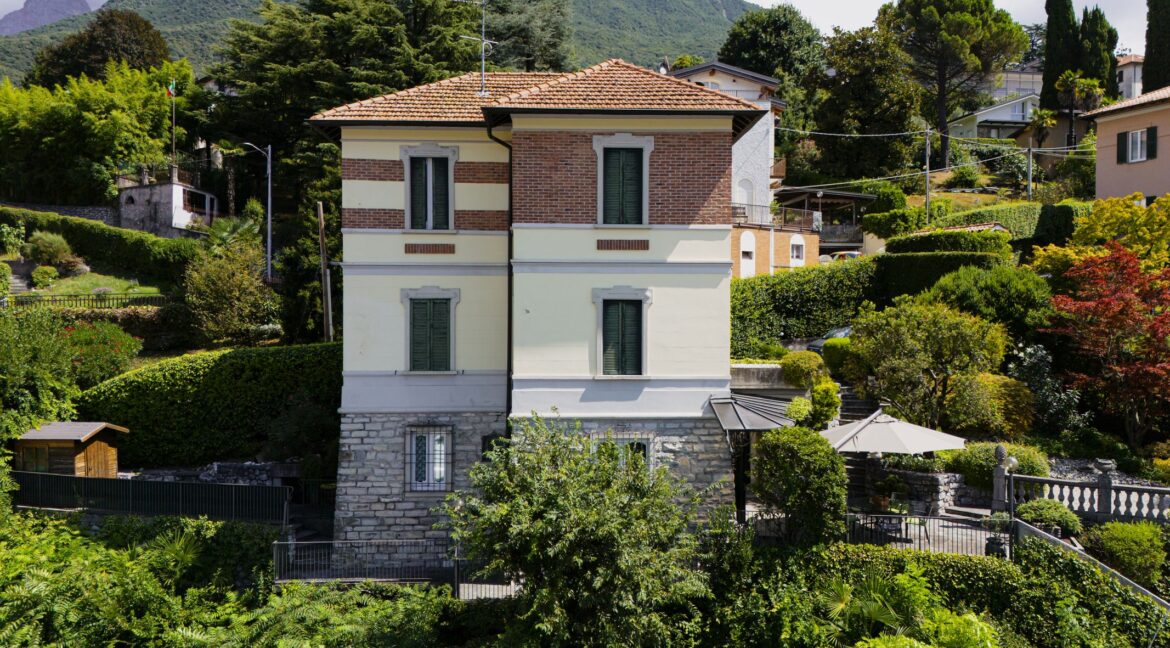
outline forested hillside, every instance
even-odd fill
[[[588,65],[613,57],[620,57],[642,65],[652,65],[665,56],[674,57],[683,53],[699,54],[711,60],[724,40],[733,20],[754,6],[744,0],[571,0],[572,50],[575,64]],[[189,58],[198,74],[206,70],[214,59],[214,48],[226,31],[231,18],[251,18],[260,0],[108,0],[106,7],[135,11],[155,24],[170,45],[173,56]],[[0,37],[0,75],[19,80],[31,66],[35,54],[41,47],[79,29],[92,18],[92,14],[72,17],[16,36]]]

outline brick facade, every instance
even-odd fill
[[[404,166],[402,160],[383,160],[342,158],[342,180],[353,180],[400,182],[405,181]],[[455,165],[455,182],[473,184],[507,184],[509,180],[508,164],[504,162],[469,162],[457,161]]]
[[[597,222],[597,156],[593,146],[593,135],[611,133],[518,131],[513,134],[514,196],[514,217],[516,223],[569,223],[588,224]],[[654,149],[650,157],[650,225],[730,224],[732,136],[730,132],[698,132],[694,133],[654,133]]]

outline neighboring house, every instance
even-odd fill
[[[748,278],[818,264],[820,238],[815,232],[787,231],[778,226],[766,226],[736,223],[732,235],[732,251],[733,277]]]
[[[1034,93],[1007,99],[989,107],[966,114],[950,122],[950,135],[954,137],[973,138],[1016,139],[1026,130],[1033,112],[1039,105],[1039,95]]]
[[[997,104],[1012,98],[1033,94],[1040,95],[1043,85],[1043,63],[1041,59],[1030,63],[1015,66],[1002,72],[998,79],[988,83],[982,88]]]
[[[482,95],[480,74],[470,74],[329,110],[311,119],[316,127],[339,130],[342,147],[342,227],[346,281],[342,424],[335,527],[336,540],[446,538],[432,510],[452,488],[467,487],[469,471],[493,440],[508,433],[508,419],[541,416],[581,422],[584,432],[613,434],[701,489],[714,485],[709,501],[730,502],[733,465],[727,439],[709,402],[729,392],[732,164],[733,144],[768,113],[750,102],[612,59],[574,74],[490,72]]]
[[[196,189],[191,178],[177,168],[172,168],[169,180],[165,176],[160,183],[144,172],[139,182],[123,182],[119,190],[119,226],[148,232],[162,237],[175,238],[189,235],[189,226],[197,224],[209,225],[218,214],[218,201],[213,194]]]
[[[1139,193],[1149,202],[1170,192],[1170,155],[1159,155],[1159,149],[1170,144],[1170,86],[1093,111],[1085,116],[1097,123],[1096,194],[1098,198],[1121,197]]]
[[[1117,58],[1117,80],[1122,100],[1131,99],[1140,96],[1143,91],[1143,78],[1144,56],[1140,55],[1125,55]]]

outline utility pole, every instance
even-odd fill
[[[931,180],[930,176],[931,170],[931,136],[932,132],[929,128],[926,130],[925,149],[925,204],[926,220],[929,225],[931,218]]]
[[[1027,197],[1028,201],[1032,201],[1033,197],[1033,148],[1030,143],[1028,150],[1027,173]]]
[[[272,228],[273,208],[272,167],[273,169],[272,148],[270,144],[264,149],[246,141],[244,145],[252,148],[266,157],[267,197],[266,222],[266,281],[272,283]]]
[[[333,342],[332,304],[331,273],[328,262],[325,221],[323,209],[323,203],[319,201],[317,205],[317,211],[319,231],[320,260],[323,306],[323,323],[326,342]]]

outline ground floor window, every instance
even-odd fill
[[[451,489],[451,482],[453,447],[452,430],[451,426],[410,426],[407,430],[407,478],[410,490],[422,492],[447,491]]]

